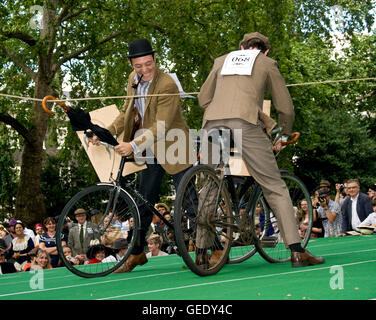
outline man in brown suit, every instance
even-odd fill
[[[272,147],[269,135],[276,123],[262,111],[265,89],[269,90],[278,114],[278,126],[282,128],[283,139],[287,139],[287,135],[291,134],[294,118],[294,111],[292,101],[284,80],[279,71],[276,62],[267,56],[271,47],[268,38],[257,32],[246,34],[240,44],[240,50],[217,58],[209,75],[202,87],[198,97],[200,105],[204,111],[203,128],[207,130],[217,126],[225,126],[234,129],[242,129],[242,155],[248,170],[261,186],[265,197],[280,223],[281,233],[285,242],[291,250],[292,267],[296,267],[323,263],[324,259],[315,257],[301,247],[299,235],[292,204],[287,187],[281,178],[275,157],[272,150],[281,148],[281,142]],[[243,70],[237,67],[245,61],[254,61],[249,64],[244,64]]]
[[[179,92],[177,86],[172,78],[157,67],[153,48],[147,39],[136,39],[129,44],[129,58],[134,70],[129,77],[127,89],[128,95],[133,96],[156,94],[161,94],[160,96],[128,98],[125,103],[119,115],[107,129],[114,135],[124,133],[124,139],[114,149],[123,156],[128,156],[133,153],[138,155],[144,152],[151,157],[152,161],[147,161],[147,168],[141,171],[139,191],[153,206],[158,200],[162,178],[166,172],[172,176],[176,190],[182,177],[196,157],[192,153],[194,149],[189,147],[189,129],[182,115],[179,102]],[[141,244],[135,246],[125,264],[115,272],[130,272],[136,265],[142,265],[148,261],[143,250],[145,245],[145,237],[152,220],[152,213],[142,203],[138,203],[141,219]],[[93,139],[92,143],[96,144],[97,140]],[[138,127],[143,129],[135,132]]]

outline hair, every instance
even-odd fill
[[[265,53],[267,49],[267,48],[264,42],[260,39],[256,38],[252,38],[241,42],[240,45],[244,47],[244,49],[248,49],[253,48],[260,50],[263,53]]]
[[[44,219],[43,222],[43,227],[45,227],[48,223],[53,222],[51,223],[56,224],[56,220],[52,217],[48,217]]]
[[[46,250],[40,249],[37,252],[36,257],[33,262],[31,266],[31,267],[34,266],[38,265],[39,266],[37,262],[37,260],[42,254],[46,254],[48,261],[48,262],[45,268],[43,269],[50,269],[51,265],[51,260],[50,256]]]
[[[372,206],[376,206],[376,198],[371,201]]]
[[[144,56],[152,55],[154,61],[155,59],[155,53],[156,52],[145,55]],[[133,57],[133,58],[129,58],[129,60],[132,66],[133,66],[133,64],[132,59],[138,58],[140,57]],[[143,56],[139,56],[141,57]]]
[[[16,227],[17,225],[21,225],[24,230],[25,228],[25,227],[23,223],[22,222],[18,222],[13,226]]]
[[[162,240],[160,236],[159,235],[151,234],[151,235],[148,239],[148,243],[149,241],[155,244],[159,244],[159,248],[160,248],[162,244]]]
[[[360,187],[360,184],[358,179],[349,179],[348,181],[347,179],[347,184],[351,183],[355,183],[359,186],[357,187]]]

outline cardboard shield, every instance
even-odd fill
[[[114,149],[112,146],[107,146],[102,145],[98,146],[88,145],[83,131],[77,131],[77,134],[91,162],[98,177],[101,182],[110,182],[111,171],[113,175],[113,179],[115,179],[119,169],[121,157]],[[100,126],[106,128],[112,123],[119,114],[119,111],[115,105],[110,105],[90,112],[91,122]],[[123,176],[142,170],[146,168],[146,164],[138,164],[133,162],[131,163],[126,163],[123,172]],[[117,139],[118,141],[122,141],[123,135],[122,133]]]

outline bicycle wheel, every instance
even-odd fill
[[[190,168],[183,177],[179,185],[175,202],[174,224],[175,234],[175,238],[179,253],[189,268],[198,275],[203,276],[211,275],[217,273],[224,265],[227,261],[229,252],[231,245],[233,222],[232,210],[228,192],[223,180],[218,178],[214,169],[206,165],[200,165]]]
[[[253,228],[251,216],[247,210],[247,202],[258,185],[254,183],[246,186],[247,190],[241,197],[239,203],[240,204],[239,213],[234,215],[234,222],[235,226],[234,228],[232,245],[231,250],[229,254],[229,258],[228,263],[233,264],[240,263],[248,259],[254,255],[257,251],[257,250],[254,244],[254,240],[252,236],[253,232]],[[261,198],[260,201],[262,208],[267,208],[267,204],[265,202],[263,198]],[[244,181],[236,185],[237,190],[244,187],[245,179]]]
[[[265,200],[260,186],[259,185],[250,208],[251,215],[253,222],[254,237],[258,239],[255,243],[257,250],[264,259],[272,263],[277,262],[285,262],[290,260],[291,252],[287,245],[284,242],[280,234],[279,223],[276,217]],[[297,177],[285,171],[281,171],[281,175],[287,186],[294,209],[297,220],[297,225],[299,225],[298,210],[301,200],[305,199],[308,200],[308,225],[304,236],[301,240],[301,244],[304,249],[307,246],[311,232],[313,220],[313,210],[309,193],[303,182]]]
[[[56,232],[57,236],[57,244],[58,252],[63,263],[70,271],[79,276],[87,278],[104,276],[112,272],[122,265],[128,257],[134,245],[138,238],[140,220],[138,209],[133,199],[127,192],[108,183],[102,183],[88,187],[81,191],[71,198],[64,208],[59,218]],[[86,213],[87,226],[84,241],[81,243],[79,236],[79,225],[74,223],[76,219],[75,211],[81,208],[80,212]],[[76,264],[78,261],[65,256],[63,251],[62,242],[64,234],[71,249],[73,258],[78,254],[86,254],[86,260]],[[128,249],[124,254],[124,250],[115,250],[111,249],[112,244],[119,238],[126,238],[128,242]],[[66,227],[67,221],[73,222],[68,234]],[[88,264],[88,259],[97,259],[92,261]],[[98,261],[104,261],[99,263],[93,263]],[[120,224],[125,227],[121,228]]]

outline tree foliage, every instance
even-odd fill
[[[185,91],[198,91],[210,71],[215,58],[237,48],[244,33],[258,31],[268,36],[272,44],[271,57],[278,61],[280,70],[288,83],[334,79],[375,76],[375,36],[359,36],[359,32],[365,30],[371,31],[373,2],[368,1],[240,0],[150,0],[146,1],[114,0],[99,1],[57,0],[33,1],[4,0],[0,10],[0,92],[10,94],[42,98],[49,93],[64,98],[63,88],[67,83],[71,88],[70,97],[125,95],[126,82],[131,69],[126,56],[129,41],[142,37],[150,39],[157,51],[157,63],[166,71],[177,73]],[[96,178],[76,135],[71,129],[62,110],[54,108],[56,112],[51,118],[42,112],[40,102],[0,98],[1,175],[0,210],[29,222],[36,221],[45,215],[56,216],[66,200],[76,191],[94,182]],[[364,184],[376,179],[374,168],[369,163],[374,155],[375,118],[370,117],[375,111],[373,84],[366,82],[294,87],[290,88],[296,111],[295,129],[303,133],[298,145],[285,150],[279,159],[281,165],[296,171],[311,188],[322,176],[334,181],[356,175]],[[202,113],[195,99],[182,99],[181,104],[189,126],[198,129],[201,125]],[[350,47],[335,58],[330,40],[332,36],[333,24],[337,20],[337,31],[344,35]],[[88,111],[114,103],[121,109],[122,101],[114,99],[71,103]],[[38,10],[42,19],[37,22]],[[349,149],[348,143],[357,144]],[[15,169],[18,163],[22,171]]]

